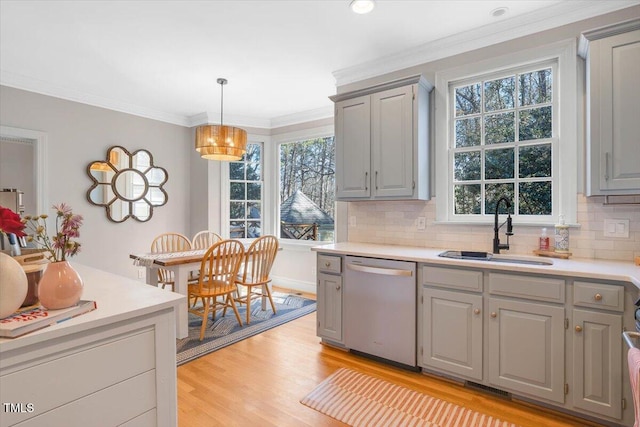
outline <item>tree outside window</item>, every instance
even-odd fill
[[[288,239],[327,241],[334,241],[335,195],[335,151],[334,136],[280,144],[280,237]]]
[[[552,143],[554,124],[553,67],[546,67],[528,69],[498,78],[467,81],[451,87],[453,99],[452,110],[453,131],[451,144],[453,153],[453,209],[455,215],[493,215],[498,198],[507,197],[512,201],[513,211],[516,215],[552,215],[552,180]],[[499,213],[507,213],[503,204]]]
[[[263,215],[262,210],[263,181],[262,168],[262,146],[258,144],[247,144],[247,151],[240,161],[229,163],[229,204],[230,238],[256,238],[261,236]]]

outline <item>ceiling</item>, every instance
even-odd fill
[[[375,9],[368,15],[355,15],[349,8],[349,0],[281,1],[54,1],[14,1],[0,0],[0,84],[188,126],[220,120],[220,87],[215,81],[220,76],[230,81],[224,88],[224,122],[230,124],[269,128],[332,116],[332,105],[327,96],[336,94],[336,86],[399,69],[638,4],[637,0],[580,0],[424,1],[378,0]],[[494,18],[490,12],[499,7],[508,7],[507,14]]]

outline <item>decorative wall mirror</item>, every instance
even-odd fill
[[[132,153],[119,145],[108,148],[106,161],[94,161],[87,166],[87,172],[93,183],[87,192],[87,199],[92,204],[105,207],[109,220],[119,223],[131,218],[141,222],[146,222],[152,217],[153,208],[166,204],[168,200],[168,195],[162,187],[168,180],[168,175],[165,169],[154,165],[151,153],[143,149],[138,150]]]

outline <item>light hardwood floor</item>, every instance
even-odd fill
[[[303,405],[298,401],[333,372],[343,366],[470,408],[525,427],[583,427],[591,424],[575,419],[468,389],[457,384],[433,377],[392,367],[321,344],[315,333],[316,313],[308,315],[200,358],[178,367],[178,414],[180,427],[243,426],[343,426],[346,425]]]

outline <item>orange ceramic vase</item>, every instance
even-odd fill
[[[61,261],[48,264],[42,276],[38,285],[38,295],[41,305],[46,308],[52,310],[66,308],[74,305],[80,300],[83,290],[83,282],[76,270],[66,261]]]

